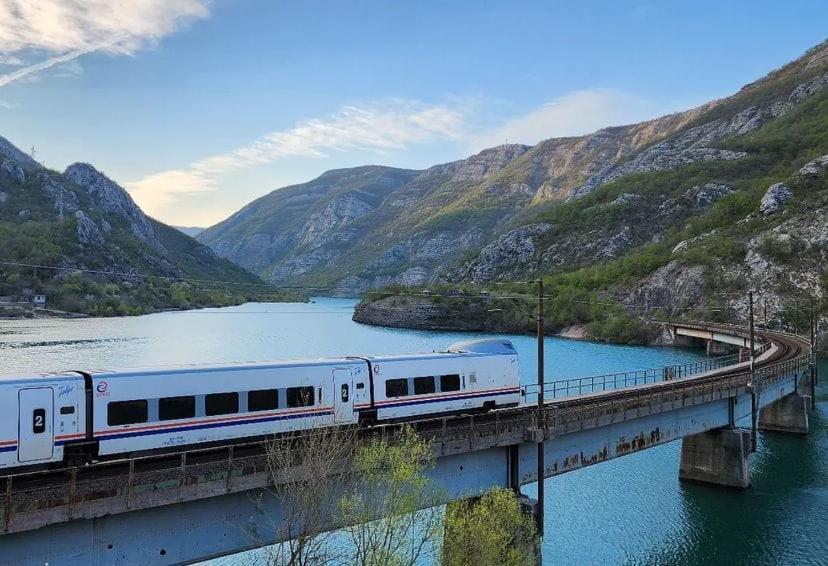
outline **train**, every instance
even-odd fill
[[[217,365],[199,365],[116,370],[91,370],[24,376],[0,376],[0,468],[3,472],[84,464],[91,462],[228,444],[320,427],[359,423],[369,425],[481,411],[518,405],[521,397],[519,363],[516,349],[508,339],[489,339],[455,343],[443,352]]]

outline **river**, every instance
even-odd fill
[[[760,434],[758,452],[751,459],[753,487],[746,491],[732,491],[681,483],[677,480],[680,444],[676,442],[547,480],[544,556],[552,564],[828,564],[828,386],[818,387],[818,410],[811,413],[811,433],[806,437]],[[24,373],[78,369],[265,360],[306,357],[392,353],[443,349],[453,342],[482,335],[378,328],[352,322],[354,300],[321,298],[306,304],[248,304],[230,308],[160,313],[132,318],[16,320],[0,320],[0,373]],[[547,337],[545,368],[547,379],[575,377],[685,363],[705,357],[702,350],[619,346]],[[520,354],[522,379],[531,383],[536,372],[535,341],[531,336],[509,336]],[[820,373],[828,380],[828,361],[823,360]],[[223,559],[223,564],[244,563],[248,560]]]

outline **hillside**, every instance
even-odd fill
[[[45,294],[50,308],[101,315],[133,314],[168,308],[237,303],[245,299],[246,294],[261,291],[259,278],[218,256],[205,246],[175,229],[146,216],[124,190],[89,164],[75,163],[61,173],[46,169],[4,139],[0,139],[0,262],[0,296],[17,297],[22,301],[34,294]],[[181,278],[228,282],[223,284],[174,281]]]
[[[586,136],[548,139],[534,146],[510,145],[491,148],[466,159],[415,172],[373,167],[328,172],[310,183],[273,191],[198,237],[218,253],[279,284],[311,285],[350,295],[385,286],[471,282],[482,284],[603,264],[658,247],[658,261],[646,264],[655,270],[669,263],[673,246],[688,239],[683,251],[691,257],[706,238],[693,239],[757,213],[762,194],[774,183],[785,181],[796,184],[795,173],[803,164],[828,152],[821,135],[828,70],[828,45],[821,44],[790,64],[749,85],[732,96],[686,111],[638,124],[607,128]],[[782,215],[759,216],[742,229],[755,235],[782,222]],[[797,195],[820,191],[810,186],[796,190]],[[382,186],[372,179],[381,174]]]
[[[549,330],[555,332],[573,324],[588,325],[591,336],[623,341],[647,339],[631,314],[737,319],[746,317],[747,292],[754,291],[762,321],[804,329],[811,302],[826,313],[828,249],[828,58],[828,47],[824,43],[793,63],[748,86],[734,96],[710,105],[670,136],[600,174],[604,180],[592,187],[587,181],[562,202],[552,204],[535,201],[512,218],[511,225],[471,258],[442,270],[439,282],[472,288],[544,275],[551,295]],[[372,295],[357,312],[357,319],[370,323],[400,317],[400,313],[424,313],[418,320],[405,320],[399,324],[428,328],[431,320],[445,328],[453,306],[430,299]],[[466,328],[471,318],[478,329],[498,328],[511,316],[515,325],[529,329],[528,318],[513,307],[500,305],[497,316],[491,307],[478,312],[463,309]],[[717,159],[674,163],[701,145],[719,153]],[[508,284],[496,288],[521,291],[520,285]]]

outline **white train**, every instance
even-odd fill
[[[520,398],[518,358],[511,341],[494,339],[456,343],[444,352],[418,354],[291,361],[258,364],[199,366],[113,371],[81,371],[25,377],[15,376],[0,377],[0,470],[88,461],[223,443],[342,423],[393,421],[517,405]]]

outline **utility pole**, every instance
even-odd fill
[[[815,310],[813,298],[810,298],[810,305],[809,326],[810,334],[810,351],[809,362],[810,368],[811,410],[816,409],[816,332],[816,325]]]
[[[757,449],[757,430],[758,410],[757,385],[755,379],[755,354],[754,339],[755,339],[754,330],[753,292],[749,292],[749,326],[750,372],[752,416],[751,439],[751,453],[755,453]]]
[[[538,547],[538,564],[542,564],[542,543],[544,531],[544,473],[545,469],[544,454],[545,424],[544,401],[544,296],[543,281],[541,277],[538,281],[537,333],[537,361],[538,367],[537,376],[538,384],[537,415],[541,438],[537,445],[538,504],[537,519],[537,525],[539,538]]]

